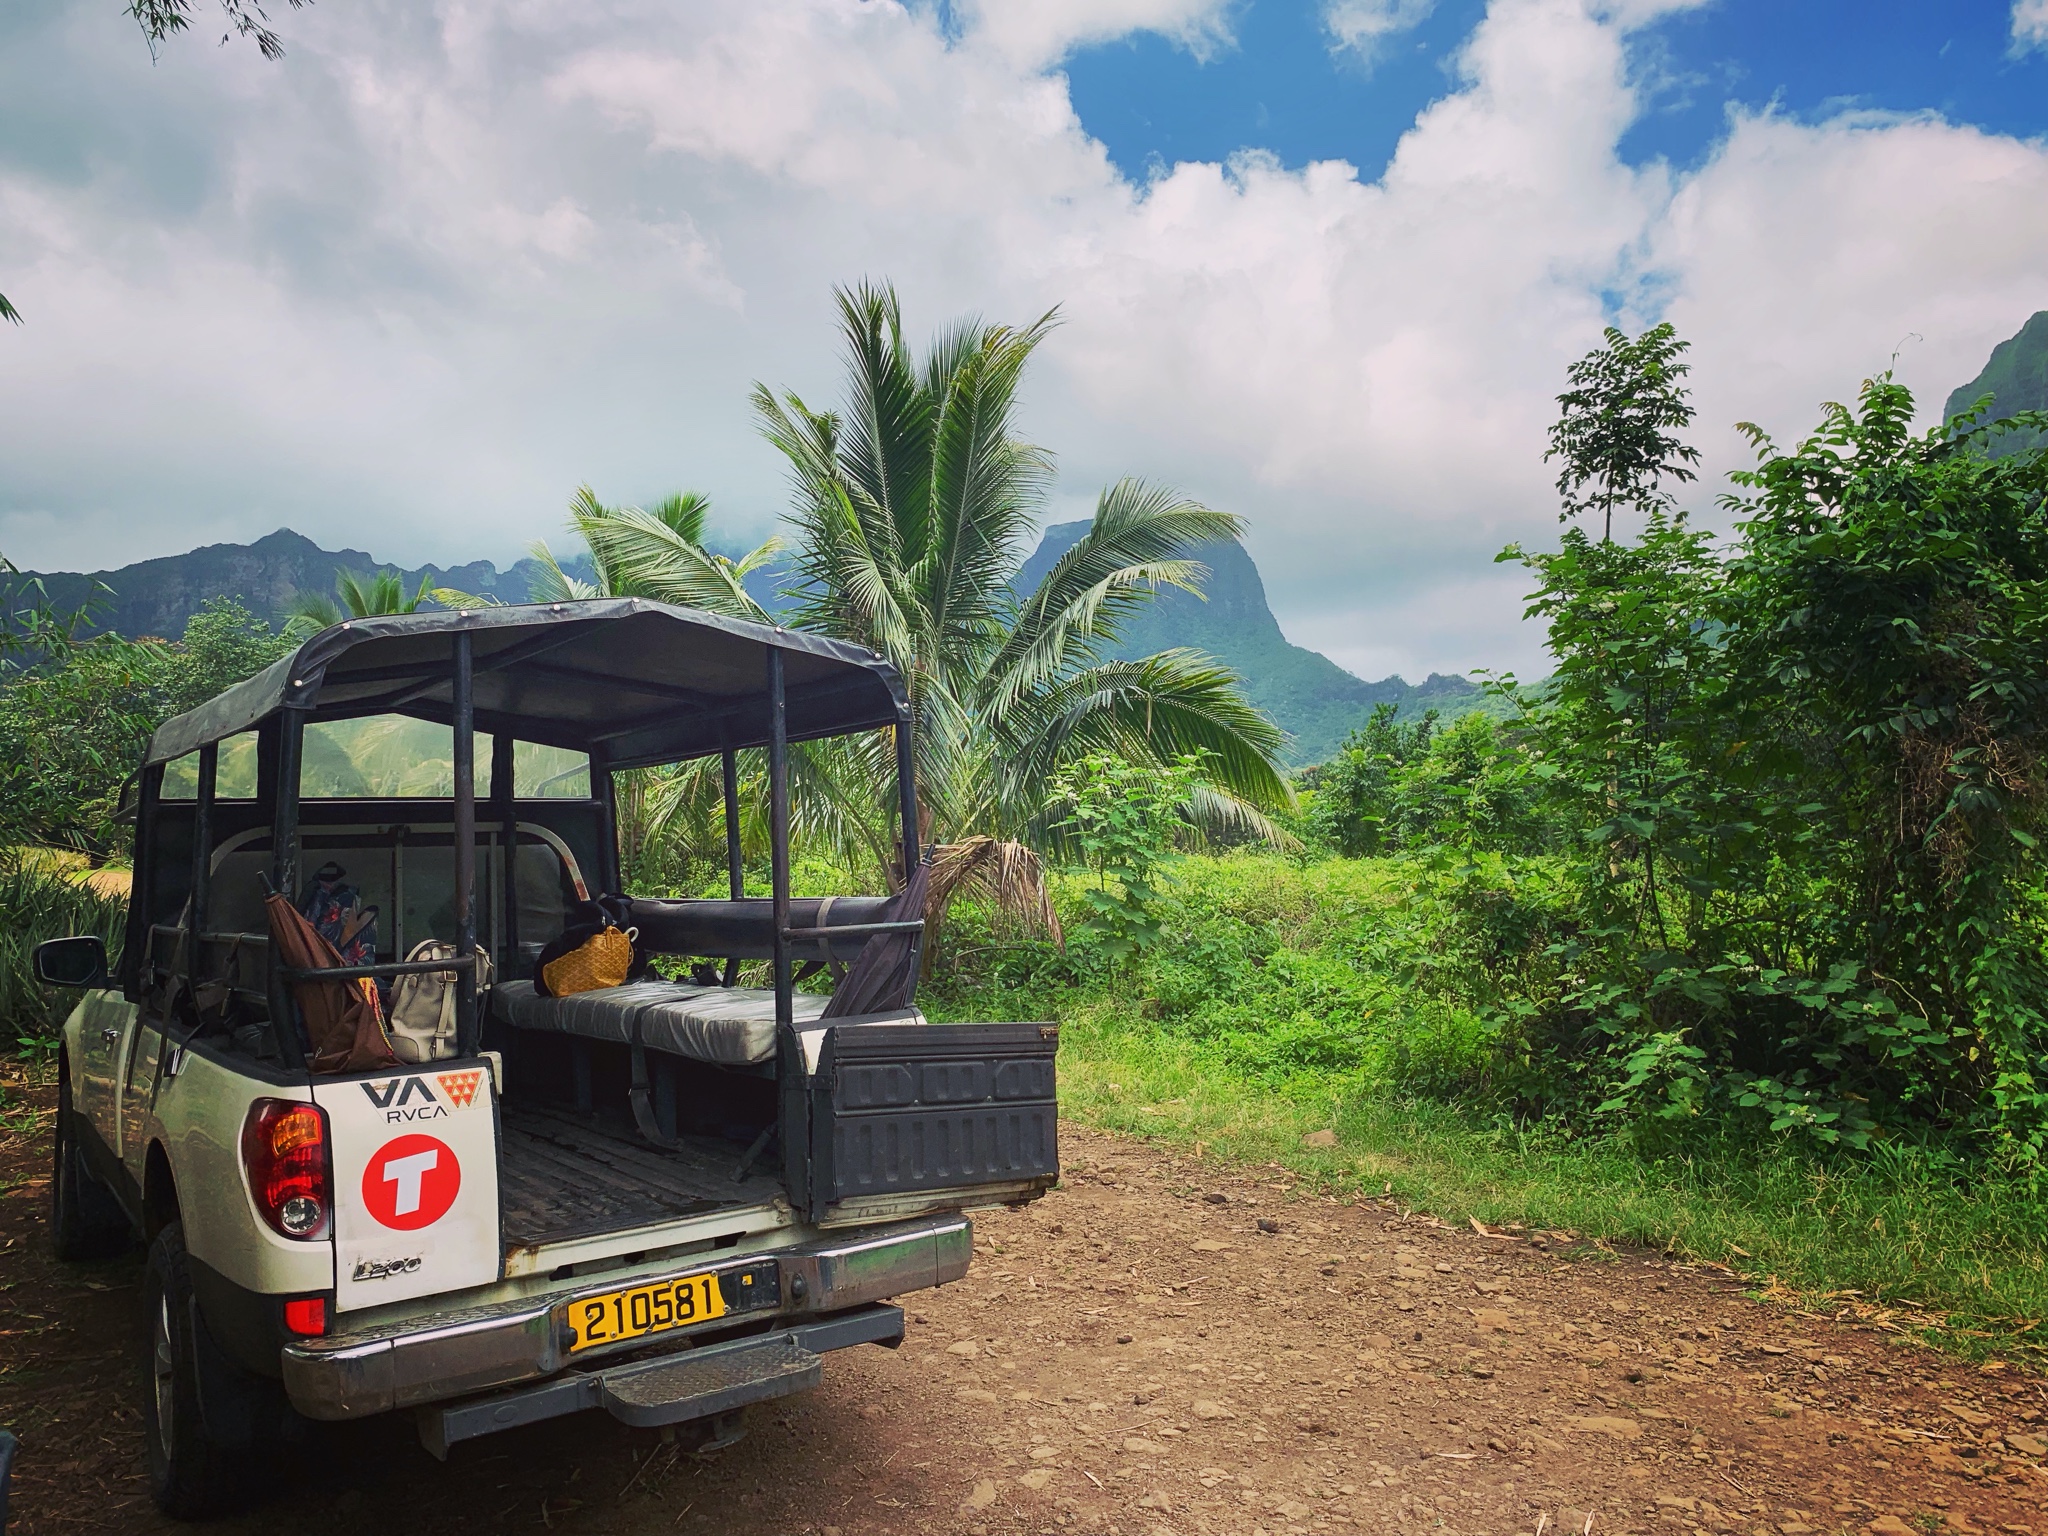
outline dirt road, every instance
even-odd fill
[[[277,1503],[216,1528],[307,1536],[545,1529],[567,1533],[705,1532],[725,1536],[1102,1531],[1120,1536],[1377,1531],[1481,1533],[1764,1532],[2048,1531],[2042,1382],[2017,1368],[1984,1373],[1875,1331],[1752,1303],[1720,1275],[1547,1239],[1503,1238],[1304,1194],[1282,1173],[1176,1159],[1144,1144],[1070,1130],[1063,1188],[1028,1210],[983,1215],[970,1279],[907,1300],[915,1320],[900,1351],[865,1348],[829,1357],[820,1391],[756,1410],[745,1442],[708,1458],[593,1414],[470,1444],[443,1468],[421,1451],[403,1421],[354,1426],[327,1438]],[[45,1120],[0,1151],[0,1422],[21,1434],[16,1531],[167,1531],[143,1490],[129,1342],[135,1261],[68,1270],[45,1257]]]

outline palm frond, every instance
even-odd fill
[[[599,569],[608,573],[610,595],[643,597],[762,622],[772,622],[765,610],[745,590],[738,565],[681,535],[667,520],[640,508],[622,507],[574,514],[575,525],[584,538]],[[767,558],[772,558],[776,548],[767,548]]]
[[[343,622],[347,616],[333,598],[318,593],[302,592],[293,597],[282,612],[282,633],[291,638],[303,638]]]
[[[1022,556],[1021,546],[1053,471],[1050,455],[1014,436],[1013,419],[1018,383],[1032,352],[1056,321],[1050,312],[1021,332],[993,326],[983,330],[979,347],[951,370],[938,410],[933,439],[927,568],[918,583],[932,617],[934,643],[980,660],[994,642],[999,645],[1010,605],[1007,583]]]
[[[646,510],[673,531],[677,536],[692,544],[702,545],[710,507],[709,499],[694,492],[680,492],[666,497]]]
[[[1201,596],[1200,583],[1208,572],[1190,557],[1205,544],[1236,540],[1243,531],[1243,520],[1138,480],[1125,479],[1103,491],[1089,530],[1057,560],[1019,609],[1013,634],[989,666],[989,699],[999,711],[1013,696],[1056,676],[1069,661],[1092,661],[1099,646],[1120,637],[1122,622],[1151,599],[1159,586],[1174,586]]]
[[[933,403],[916,378],[902,339],[899,301],[891,285],[864,282],[853,289],[835,289],[850,387],[838,449],[839,473],[850,491],[873,506],[902,540],[909,559],[916,560],[926,541]]]
[[[1202,782],[1195,786],[1182,810],[1189,823],[1209,841],[1227,843],[1258,842],[1283,852],[1298,851],[1300,840],[1258,808],[1228,791]]]
[[[952,901],[963,894],[985,898],[999,922],[1006,919],[1022,929],[1044,933],[1056,943],[1063,943],[1063,931],[1046,883],[1040,854],[1021,842],[977,835],[934,848],[925,910],[927,953],[931,951]]]
[[[426,594],[441,607],[452,610],[461,610],[503,606],[503,601],[495,596],[465,592],[458,589],[436,586]]]
[[[1203,754],[1209,781],[1254,806],[1277,808],[1292,804],[1292,794],[1277,764],[1284,733],[1244,698],[1234,672],[1198,652],[1178,648],[1132,661],[1103,661],[1036,693],[1022,696],[999,728],[1007,743],[1003,761],[1007,802],[1034,810],[1043,803],[1045,785],[1060,767],[1091,751],[1111,752],[1133,762],[1171,762],[1191,753]]]
[[[529,554],[540,568],[539,575],[529,583],[529,599],[535,602],[560,602],[589,600],[611,594],[598,586],[569,575],[560,565],[544,541],[535,541],[529,548]]]

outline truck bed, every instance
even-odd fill
[[[629,1128],[610,1126],[593,1116],[508,1100],[501,1105],[501,1231],[506,1245],[538,1245],[649,1225],[726,1208],[763,1204],[783,1194],[780,1170],[772,1160],[737,1184],[731,1176],[745,1149],[709,1138],[686,1138],[683,1147],[672,1150],[649,1145]]]

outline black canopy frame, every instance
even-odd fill
[[[509,809],[513,738],[583,752],[589,756],[592,796],[604,806],[607,885],[619,880],[613,771],[720,755],[730,892],[744,896],[736,754],[761,747],[768,753],[775,1016],[786,1047],[795,1047],[790,940],[806,936],[790,928],[789,746],[889,727],[895,738],[904,877],[920,858],[911,711],[903,679],[880,655],[848,642],[630,597],[535,605],[499,606],[353,619],[319,632],[288,657],[157,730],[145,755],[139,816],[145,827],[155,818],[165,764],[198,752],[193,885],[181,948],[190,966],[204,911],[207,830],[213,817],[219,743],[251,730],[258,734],[258,784],[271,807],[272,888],[295,894],[303,733],[307,723],[397,713],[452,727],[456,959],[435,965],[458,975],[458,1057],[475,1056],[480,1038],[476,991],[475,732],[484,729],[496,737],[491,798]],[[273,951],[268,960],[267,998],[279,1055],[289,1069],[306,1066],[289,996],[291,983],[313,977],[394,977],[421,969],[402,961],[302,973],[282,968]],[[864,931],[855,924],[832,929],[840,937]],[[865,925],[897,931],[922,923]]]

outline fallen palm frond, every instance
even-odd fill
[[[952,899],[963,893],[985,898],[997,920],[1011,922],[1023,930],[1042,932],[1056,943],[1063,943],[1063,932],[1048,890],[1039,854],[1020,842],[979,835],[935,848],[925,916],[928,940],[936,936]]]

